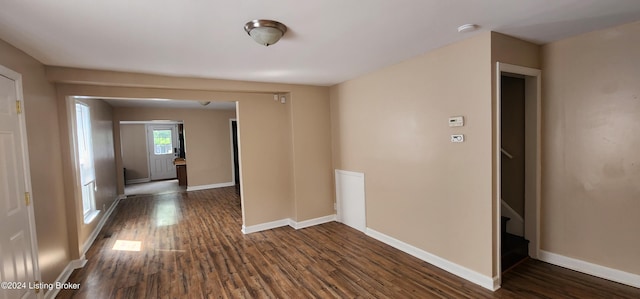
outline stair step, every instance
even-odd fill
[[[502,261],[502,271],[504,271],[517,263],[523,259],[528,258],[528,247],[529,241],[519,236],[514,235],[509,233],[503,232],[502,237],[501,243],[502,255],[501,257]]]

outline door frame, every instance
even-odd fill
[[[35,223],[34,204],[34,196],[32,190],[32,184],[31,180],[29,155],[25,111],[25,105],[23,93],[22,75],[19,73],[0,65],[0,75],[1,75],[15,82],[16,94],[16,98],[20,103],[22,112],[18,114],[20,142],[22,148],[24,181],[25,185],[25,191],[29,193],[30,197],[30,204],[26,206],[28,218],[31,246],[31,257],[34,276],[36,281],[42,281],[39,267],[37,235]],[[37,293],[36,297],[41,298],[42,293]]]
[[[497,102],[495,106],[496,124],[494,135],[495,146],[494,157],[496,164],[497,177],[495,178],[496,194],[494,205],[496,218],[494,219],[497,239],[497,267],[498,277],[502,278],[501,261],[501,174],[501,107],[501,77],[503,73],[514,74],[523,76],[525,80],[525,218],[525,237],[529,242],[529,256],[535,259],[539,259],[540,245],[540,219],[541,185],[541,70],[509,64],[496,62],[496,88]]]

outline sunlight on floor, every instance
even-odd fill
[[[134,241],[120,240],[116,240],[116,241],[112,249],[114,250],[123,251],[141,251],[141,241]]]
[[[159,200],[155,208],[155,219],[157,227],[164,226],[168,226],[176,224],[178,221],[178,217],[176,203],[172,200]]]

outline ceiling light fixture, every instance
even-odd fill
[[[457,29],[459,33],[464,33],[474,31],[478,29],[479,27],[478,25],[474,24],[466,24],[459,26],[458,29]]]
[[[257,43],[267,46],[274,44],[286,33],[287,27],[283,24],[279,22],[271,20],[253,20],[245,24],[244,29]]]

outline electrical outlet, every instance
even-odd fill
[[[457,143],[464,142],[464,135],[460,134],[458,135],[451,135],[451,142],[453,143]]]
[[[333,206],[334,210],[337,210],[337,203],[334,202]]]

